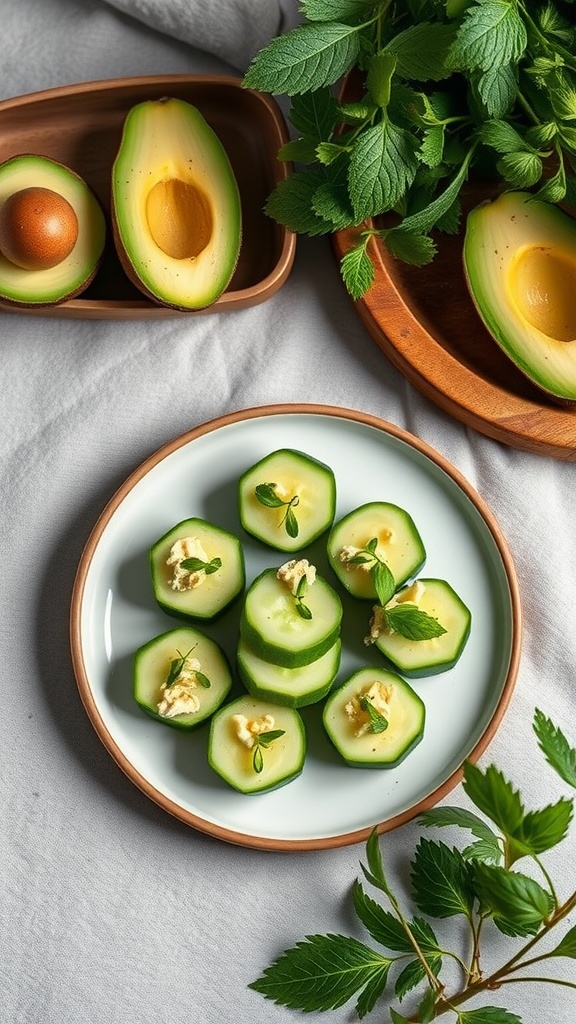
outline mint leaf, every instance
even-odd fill
[[[516,1014],[505,1009],[492,1006],[488,1006],[466,1011],[458,1011],[458,1024],[522,1024],[521,1018]]]
[[[349,71],[359,56],[358,31],[356,27],[334,22],[301,25],[274,39],[256,55],[249,67],[243,81],[243,87],[274,93],[293,95],[315,90],[334,83]]]
[[[352,299],[358,300],[366,293],[373,284],[375,273],[374,266],[366,250],[367,240],[362,240],[359,244],[345,254],[341,260],[340,267],[343,280]]]
[[[498,927],[506,934],[516,936],[526,936],[535,934],[553,909],[553,898],[533,879],[523,874],[500,867],[479,862],[473,863],[475,889],[485,911],[489,911]]]
[[[284,507],[285,501],[277,495],[275,489],[277,485],[274,483],[264,483],[256,486],[254,493],[259,503],[267,507],[274,508]]]
[[[512,110],[517,96],[517,78],[514,66],[505,64],[481,72],[473,76],[474,85],[488,115],[492,117],[502,118]]]
[[[488,766],[485,772],[470,762],[465,762],[464,769],[463,788],[468,796],[477,807],[500,828],[506,836],[519,835],[524,815],[524,808],[519,794],[495,766]]]
[[[379,604],[382,606],[386,605],[393,595],[396,587],[394,576],[385,562],[377,561],[371,569],[371,574]]]
[[[562,780],[576,789],[576,749],[571,747],[561,730],[553,724],[551,720],[540,710],[536,709],[533,722],[533,727],[537,737],[539,746],[543,753],[548,764],[555,770]]]
[[[474,152],[474,147],[472,147],[461,162],[460,169],[443,192],[436,196],[425,208],[405,217],[396,229],[398,231],[416,233],[426,233],[432,229],[436,223],[450,208],[457,198],[468,173],[468,169]]]
[[[338,118],[338,105],[329,88],[322,88],[317,90],[294,96],[289,114],[289,118],[294,127],[304,139],[317,143],[329,139],[337,124]]]
[[[445,130],[444,126],[439,124],[428,127],[424,133],[419,152],[419,156],[422,162],[431,168],[439,166],[443,160]]]
[[[339,230],[354,225],[354,214],[350,204],[346,182],[341,180],[335,175],[327,174],[328,180],[315,191],[312,200],[314,212],[325,221],[333,231]],[[372,281],[370,277],[368,287]]]
[[[380,955],[352,937],[332,934],[327,935],[311,935],[283,953],[250,987],[272,1001],[291,1008],[308,1012],[333,1010],[343,1005],[365,986],[384,986],[392,960]]]
[[[381,905],[369,897],[365,892],[360,882],[356,880],[353,889],[353,904],[358,917],[373,939],[390,950],[413,953],[413,947],[398,919],[389,912],[384,910]]]
[[[415,642],[428,640],[445,634],[446,630],[436,619],[417,607],[404,603],[386,610],[387,623],[390,628],[404,638]]]
[[[322,172],[307,170],[295,172],[289,177],[278,182],[265,204],[265,212],[279,223],[300,234],[312,236],[324,234],[330,231],[328,223],[313,212],[312,203],[317,190],[325,183],[326,179]]]
[[[343,21],[355,19],[362,16],[374,7],[374,0],[301,0],[300,7],[302,12],[309,21]]]
[[[352,204],[358,222],[393,208],[402,197],[413,180],[418,167],[417,152],[417,140],[406,130],[385,119],[380,123],[364,130],[359,134],[350,159],[349,185]]]
[[[442,843],[421,839],[417,847],[411,873],[414,898],[418,908],[429,916],[443,918],[461,914],[471,918],[474,904],[474,894],[471,883],[472,879],[470,866],[457,849],[451,849]]]
[[[450,65],[456,70],[470,70],[479,69],[487,72],[492,68],[519,62],[527,46],[527,34],[525,26],[516,7],[507,0],[479,0],[466,11],[449,56]]]
[[[508,123],[500,119],[495,118],[485,122],[478,128],[477,134],[483,143],[491,147],[501,154],[514,153],[522,151],[526,151],[526,143],[522,136]]]
[[[400,228],[387,230],[385,236],[385,243],[390,252],[394,257],[414,266],[424,266],[432,261],[438,248],[431,236],[405,231]]]
[[[537,154],[530,152],[515,152],[506,154],[500,158],[497,164],[497,169],[504,179],[514,188],[522,189],[530,187],[540,180],[543,168],[542,161]]]
[[[385,52],[396,57],[396,72],[404,78],[419,81],[437,81],[449,77],[453,70],[447,66],[447,57],[455,38],[456,30],[452,24],[423,22],[411,26],[393,37],[386,45]]]
[[[463,851],[463,855],[468,859],[472,856],[474,850],[483,858],[498,864],[502,858],[502,850],[497,836],[482,819],[468,809],[448,806],[438,806],[422,813],[418,820],[420,824],[426,827],[456,827],[468,830],[482,843],[480,848],[477,843]]]
[[[552,950],[547,953],[547,957],[560,956],[576,959],[576,925],[574,925],[562,938],[559,944]]]
[[[315,163],[316,159],[316,144],[308,139],[300,138],[291,140],[279,148],[277,155],[277,160],[285,162],[293,162],[305,164]]]
[[[366,79],[369,95],[376,105],[385,109],[390,101],[391,82],[396,66],[396,59],[390,52],[380,51],[368,60]]]
[[[536,811],[527,813],[523,820],[520,839],[527,852],[536,856],[554,847],[566,837],[573,816],[573,801],[566,799],[560,799],[557,803]]]

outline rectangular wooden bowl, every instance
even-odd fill
[[[108,224],[108,238],[102,264],[93,282],[81,296],[53,307],[23,308],[0,301],[0,309],[30,315],[87,318],[131,319],[191,315],[152,303],[132,285],[124,273],[113,245],[109,219],[111,167],[119,146],[124,120],[130,108],[139,102],[170,96],[185,100],[197,107],[221,140],[227,152],[239,186],[243,220],[242,244],[238,265],[228,289],[206,312],[245,308],[264,301],[280,288],[291,271],[295,249],[295,236],[266,216],[262,207],[276,183],[288,174],[287,165],[277,159],[277,150],[288,138],[286,123],[276,102],[266,95],[241,88],[241,79],[225,76],[174,75],[113,79],[73,85],[25,95],[0,102],[0,162],[26,152],[46,156],[69,166],[88,182],[102,205]]]

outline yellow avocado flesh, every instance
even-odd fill
[[[125,270],[137,286],[156,302],[182,309],[202,308],[213,303],[229,284],[238,259],[241,237],[241,208],[237,184],[226,153],[219,139],[196,108],[181,100],[164,99],[144,102],[132,108],[126,119],[121,143],[112,172],[112,199],[115,240]]]
[[[557,207],[534,199],[527,193],[509,192],[490,203],[482,204],[469,214],[464,245],[464,268],[471,297],[488,330],[503,350],[525,375],[541,389],[559,398],[576,401],[576,246],[576,222]]]
[[[105,221],[100,205],[86,183],[70,169],[45,157],[26,154],[12,158],[0,166],[0,206],[14,193],[27,188],[41,187],[49,189],[64,197],[73,208],[78,222],[78,237],[69,255],[60,263],[48,269],[38,270],[25,270],[11,262],[0,253],[0,298],[24,306],[41,306],[54,305],[80,292],[90,282],[98,267],[105,243]]]

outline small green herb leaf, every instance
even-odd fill
[[[263,756],[261,747],[260,743],[257,743],[254,748],[252,764],[255,773],[260,774],[263,769]]]
[[[542,711],[536,709],[533,723],[533,727],[537,737],[539,746],[543,753],[548,764],[555,770],[562,780],[576,789],[576,749],[571,747],[560,729],[553,724],[549,718],[544,715]]]
[[[500,828],[505,835],[510,836],[519,835],[524,815],[524,808],[519,794],[495,766],[489,766],[484,772],[479,768],[468,761],[464,767],[464,776],[463,787],[468,796],[476,806]]]
[[[396,584],[392,573],[388,566],[383,561],[377,561],[371,569],[371,573],[379,604],[383,607],[390,600],[394,593]]]
[[[268,731],[256,734],[254,738],[255,741],[253,751],[252,765],[255,773],[260,774],[263,770],[264,764],[262,748],[266,749],[276,740],[285,734],[285,730],[268,730]]]
[[[412,641],[422,641],[438,637],[446,633],[446,629],[436,619],[417,607],[406,602],[386,610],[386,619],[389,627],[403,637]]]
[[[469,830],[480,842],[472,845],[463,851],[463,856],[469,859],[474,857],[498,864],[502,858],[502,849],[498,837],[484,821],[468,809],[464,808],[445,806],[438,806],[422,813],[419,819],[420,824],[427,827],[450,827],[454,826]]]
[[[470,918],[474,907],[474,895],[470,865],[464,858],[459,850],[450,848],[441,842],[435,842],[422,838],[417,846],[411,874],[415,901],[420,910],[432,917],[445,918],[460,914]]]
[[[165,684],[166,689],[174,684],[181,674],[187,659],[197,645],[194,645],[184,656],[179,650],[177,651],[178,657],[171,660],[169,672]]]
[[[258,734],[258,740],[259,744],[267,748],[271,743],[285,734],[285,730],[281,730],[271,730],[264,732]]]
[[[387,43],[386,52],[395,56],[397,73],[404,78],[416,81],[437,81],[449,77],[452,71],[447,65],[447,57],[456,35],[456,28],[450,24],[422,22],[408,28],[394,36],[391,41]]]
[[[288,1007],[308,1012],[332,1010],[342,1006],[366,985],[377,986],[380,991],[385,983],[392,961],[374,951],[353,937],[334,935],[311,935],[283,953],[250,987],[275,1002]]]
[[[299,528],[296,516],[293,510],[292,501],[288,506],[285,518],[284,519],[284,523],[287,534],[293,539],[297,537],[299,533]],[[297,504],[298,499],[296,499]]]
[[[278,508],[284,506],[285,502],[276,493],[276,483],[265,483],[265,484],[256,485],[255,492],[256,497],[260,504],[272,508]]]
[[[418,143],[412,134],[385,118],[380,123],[365,129],[358,135],[350,160],[349,186],[351,200],[358,223],[395,207],[413,181],[418,167],[417,151]]]
[[[182,560],[180,564],[182,568],[189,572],[196,572],[203,571],[207,576],[215,573],[222,567],[222,558],[216,557],[207,562],[195,557],[191,557]]]
[[[257,54],[247,71],[243,83],[244,87],[274,93],[299,94],[333,84],[353,66],[359,54],[358,28],[340,22],[306,24],[298,27],[271,42]]]
[[[458,1011],[458,1024],[522,1024],[521,1018],[516,1014],[502,1008],[491,1006],[487,1006],[468,1011]]]
[[[360,708],[368,714],[370,721],[370,729],[373,733],[378,734],[384,732],[388,727],[388,721],[385,716],[380,713],[374,706],[369,697],[365,696],[360,696],[359,700]]]
[[[356,914],[366,928],[373,939],[390,950],[406,953],[413,953],[413,947],[404,929],[398,919],[389,912],[384,910],[381,905],[366,894],[359,880],[355,881],[353,888],[353,901]]]
[[[574,925],[563,937],[558,945],[553,949],[547,953],[548,957],[556,956],[576,959],[576,925]]]
[[[208,677],[203,673],[199,671],[195,671],[195,678],[200,685],[201,686],[206,689],[211,688],[211,683]]]
[[[484,908],[492,914],[495,924],[506,934],[516,936],[526,936],[535,934],[553,909],[552,897],[533,879],[523,874],[500,867],[479,862],[473,864],[475,890]]]

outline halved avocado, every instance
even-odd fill
[[[9,304],[25,307],[39,307],[55,305],[80,294],[93,279],[100,263],[104,247],[106,230],[104,215],[97,199],[86,182],[69,167],[41,155],[21,154],[0,163],[0,214],[16,194],[32,189],[45,190],[57,199],[63,198],[72,209],[75,218],[77,235],[70,251],[60,262],[45,269],[27,269],[13,262],[0,252],[0,298]],[[26,224],[16,222],[9,227],[13,236],[26,229]],[[7,231],[6,219],[2,217],[3,231]]]
[[[127,114],[120,146],[112,169],[112,219],[115,244],[126,274],[143,293],[159,304],[185,310],[204,308],[214,303],[230,282],[238,259],[241,241],[241,205],[237,183],[226,152],[219,138],[194,106],[173,97],[139,103]]]
[[[464,270],[470,294],[480,316],[491,335],[510,359],[541,390],[564,401],[576,401],[576,221],[558,207],[535,199],[527,192],[507,192],[493,201],[482,204],[468,214],[463,253]]]

